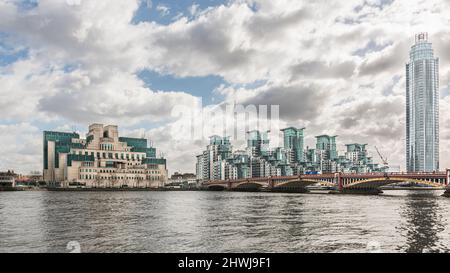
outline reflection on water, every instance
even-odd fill
[[[401,210],[406,222],[401,228],[407,239],[406,244],[402,250],[406,252],[414,253],[429,252],[441,252],[439,251],[449,252],[445,242],[441,241],[439,237],[441,233],[445,230],[446,223],[446,219],[442,217],[441,210],[443,210],[434,192],[411,192],[407,197],[404,205],[402,205]]]
[[[388,191],[380,196],[364,196],[317,194],[246,193],[228,192],[72,192],[20,192],[0,193],[0,252],[70,252],[66,247],[79,244],[82,252],[365,252],[374,250],[388,252],[424,252],[447,251],[450,247],[450,229],[448,224],[450,199],[440,197],[441,191]]]

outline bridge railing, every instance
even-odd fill
[[[259,181],[259,182],[271,179],[276,180],[280,180],[302,178],[314,178],[318,179],[323,178],[335,178],[335,175],[339,174],[342,178],[355,177],[369,177],[392,176],[425,176],[423,177],[430,176],[445,176],[448,174],[445,172],[437,171],[435,172],[387,172],[383,173],[379,172],[365,173],[336,173],[314,174],[305,174],[294,176],[279,176],[263,177],[243,179],[231,180],[213,180],[202,182],[209,184],[226,183],[230,182],[232,183],[247,182],[245,181],[251,182],[255,182]]]
[[[425,176],[442,175],[446,175],[446,172],[387,172],[383,173],[377,172],[379,173],[341,173],[342,176],[351,176],[358,177],[377,176],[387,175],[392,176],[398,175],[407,176],[409,175],[414,176]]]

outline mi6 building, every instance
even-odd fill
[[[163,186],[168,177],[165,158],[156,158],[156,149],[149,146],[146,139],[137,138],[119,137],[117,126],[113,125],[91,124],[85,140],[81,139],[78,133],[72,133],[45,131],[43,135],[44,144],[43,159],[44,168],[43,172],[44,180],[54,187],[79,187],[114,188],[119,187],[124,188],[129,187],[138,188],[149,187],[154,188]]]

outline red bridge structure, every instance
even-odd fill
[[[450,179],[450,169],[443,172],[432,172],[410,173],[401,172],[395,173],[370,173],[358,174],[342,173],[316,174],[293,176],[255,178],[235,180],[215,180],[204,182],[203,187],[210,190],[258,191],[307,192],[307,186],[319,185],[334,188],[334,192],[349,193],[365,193],[376,194],[381,192],[380,187],[403,182],[407,182],[420,185],[438,188],[444,188],[448,186]]]

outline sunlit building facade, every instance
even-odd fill
[[[148,146],[147,139],[123,137],[119,137],[118,127],[114,125],[91,124],[86,139],[81,139],[78,133],[54,132],[46,130],[43,134],[44,146],[43,156],[43,178],[49,185],[59,187],[114,187],[163,187],[168,177],[165,158],[156,158],[156,149]]]
[[[439,170],[439,59],[434,57],[432,45],[428,40],[428,35],[424,33],[416,35],[415,44],[411,47],[410,56],[410,61],[406,65],[406,161],[407,171],[412,172],[434,171]]]
[[[252,131],[247,134],[247,149],[233,152],[229,139],[216,136],[211,137],[210,142],[205,151],[197,157],[197,177],[198,181],[243,179],[279,176],[289,176],[307,174],[334,173],[340,172],[347,173],[359,173],[386,172],[385,168],[373,162],[366,149],[367,144],[360,144],[356,143],[346,145],[347,151],[344,156],[338,154],[336,140],[337,136],[321,135],[316,137],[316,149],[304,148],[304,128],[299,129],[292,127],[283,129],[284,147],[269,148],[270,142],[266,132]]]
[[[236,173],[234,169],[230,169],[228,165],[223,160],[229,158],[232,154],[232,147],[230,142],[229,137],[221,137],[216,135],[210,137],[210,141],[207,149],[197,156],[196,171],[197,179],[206,180],[219,180],[228,179],[228,174]]]
[[[299,129],[294,127],[290,127],[280,130],[283,132],[284,148],[289,150],[290,152],[289,158],[290,162],[297,163],[305,162],[304,161],[304,132],[305,128],[303,128]]]
[[[3,188],[8,188],[15,187],[16,184],[15,183],[16,174],[12,171],[8,170],[7,172],[0,172],[0,189]]]

